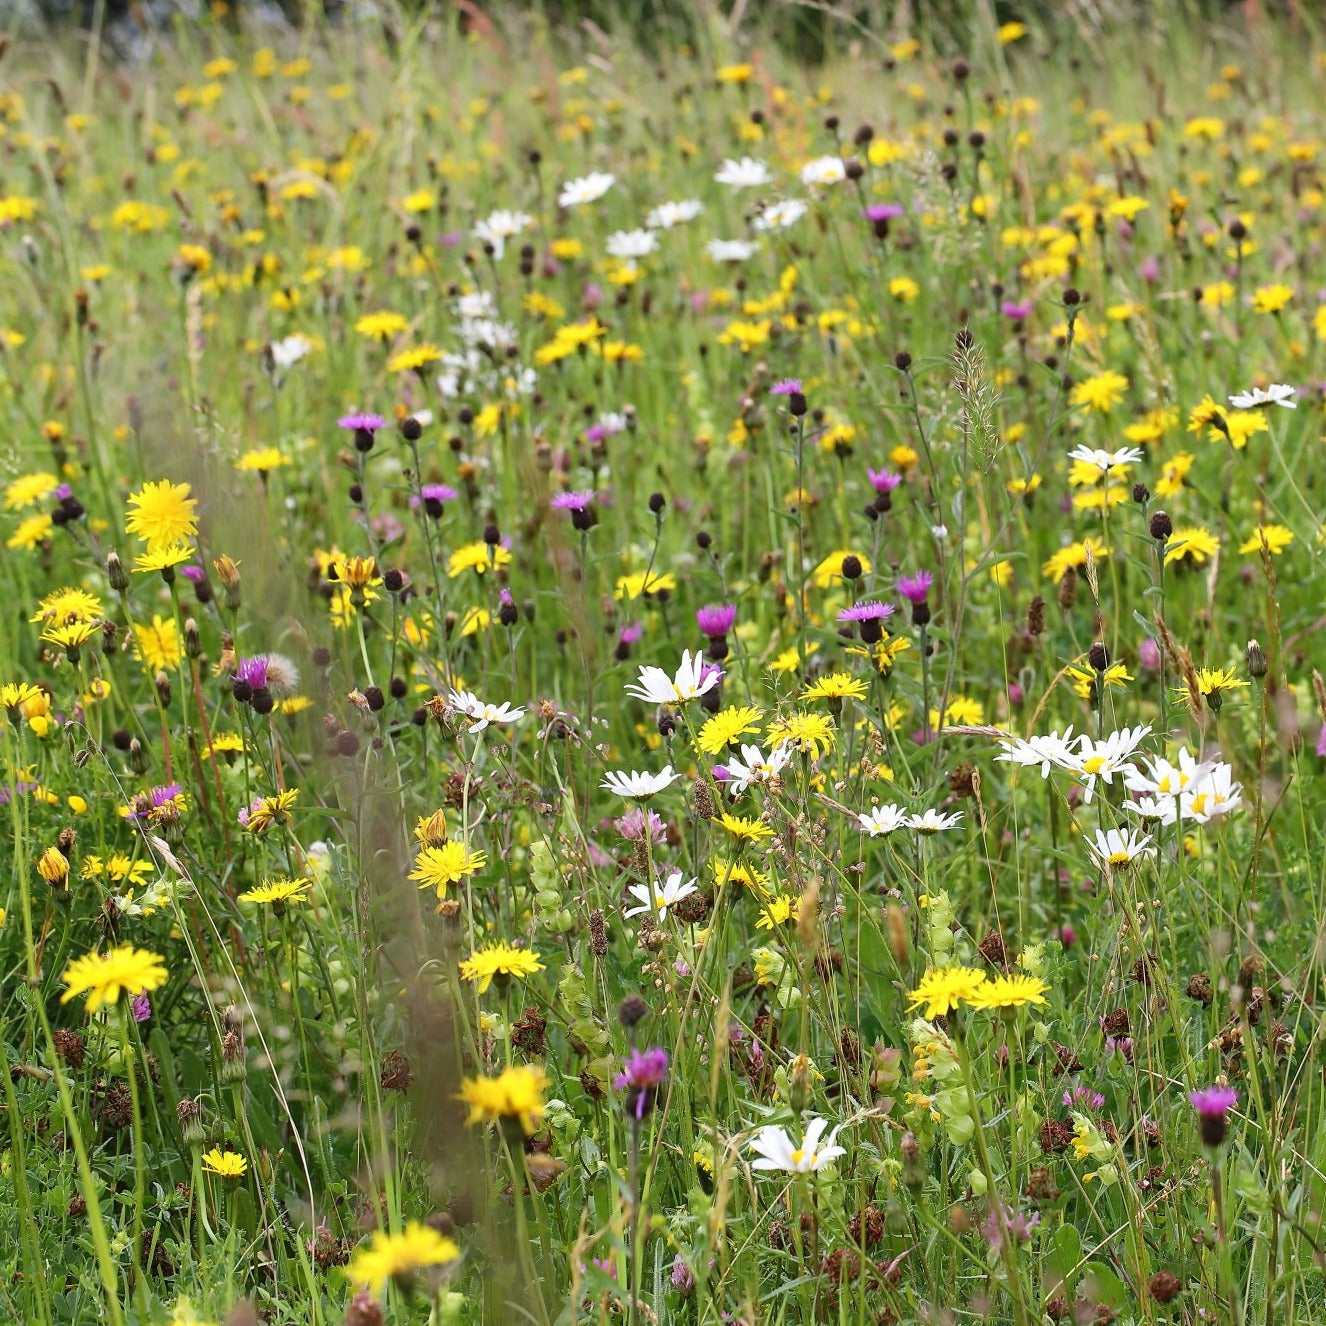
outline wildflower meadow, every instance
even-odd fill
[[[468,3],[241,22],[225,6],[165,26],[132,62],[87,29],[0,41],[0,869],[0,1317],[43,1326],[473,1323],[778,1326],[964,1322],[1309,1326],[1326,1320],[1326,1082],[1321,1023],[1326,915],[1326,47],[1299,6],[1195,15],[1165,3],[1113,23],[1086,5],[1038,16],[984,3],[928,27],[924,6],[830,14],[813,61],[777,38],[788,5],[697,5],[685,35]]]

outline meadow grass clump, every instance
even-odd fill
[[[663,52],[467,8],[464,22],[384,12],[371,28],[310,27],[262,45],[216,17],[177,31],[142,69],[102,64],[94,44],[11,47],[0,102],[0,539],[0,804],[9,826],[2,916],[0,1303],[13,1321],[55,1323],[479,1323],[1126,1322],[1306,1326],[1323,1318],[1322,960],[1326,686],[1322,679],[1323,179],[1318,47],[1290,25],[1055,42],[1031,22],[978,20],[961,55],[869,27],[822,67],[790,63],[754,24]]]

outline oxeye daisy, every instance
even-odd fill
[[[681,776],[668,765],[658,773],[642,772],[608,771],[599,786],[627,799],[646,799],[664,790]]]
[[[909,818],[908,813],[895,804],[873,805],[868,812],[860,813],[856,817],[861,828],[872,837],[886,836],[907,825]]]
[[[768,783],[779,776],[790,760],[794,749],[788,744],[774,748],[766,758],[756,745],[746,744],[741,747],[739,758],[728,758],[724,767],[727,775],[725,785],[735,796],[739,796],[751,785]]]
[[[720,673],[709,669],[700,653],[683,652],[681,662],[674,676],[670,677],[660,668],[646,665],[640,669],[638,681],[625,688],[627,694],[655,704],[676,704],[700,697],[718,684]]]
[[[846,1153],[845,1148],[837,1145],[836,1141],[841,1125],[824,1134],[829,1122],[822,1118],[814,1118],[808,1125],[803,1139],[797,1144],[784,1127],[773,1125],[763,1126],[749,1145],[759,1158],[751,1162],[752,1169],[781,1171],[788,1173],[814,1173]]]
[[[1154,857],[1156,853],[1149,837],[1134,830],[1109,829],[1105,831],[1097,830],[1093,839],[1086,840],[1087,850],[1103,868],[1118,869],[1127,867],[1146,857]]]
[[[654,912],[660,922],[665,919],[668,911],[683,899],[697,892],[699,886],[694,878],[688,881],[684,880],[682,872],[675,868],[663,881],[632,885],[627,891],[638,904],[624,912],[624,917],[629,918],[649,912]]]

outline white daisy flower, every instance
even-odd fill
[[[655,912],[660,922],[666,919],[668,909],[684,898],[699,891],[695,878],[684,883],[681,870],[673,870],[662,883],[642,883],[630,886],[628,892],[640,905],[624,911],[624,917],[629,918],[649,912]]]
[[[686,223],[698,217],[704,210],[703,205],[697,200],[683,200],[663,203],[654,208],[646,217],[646,225],[654,229],[670,229],[678,225]]]
[[[1247,391],[1229,396],[1230,404],[1239,409],[1249,409],[1265,405],[1275,405],[1289,409],[1297,409],[1296,389],[1289,384],[1272,384],[1265,389],[1253,388]]]
[[[1097,830],[1093,839],[1086,839],[1087,850],[1102,868],[1115,869],[1126,867],[1145,857],[1154,857],[1157,851],[1151,844],[1151,838],[1134,830],[1110,829],[1106,831]]]
[[[846,1153],[845,1148],[835,1145],[841,1125],[835,1127],[821,1140],[829,1121],[818,1117],[811,1120],[799,1145],[795,1143],[784,1127],[773,1125],[762,1127],[749,1146],[760,1158],[752,1162],[752,1169],[783,1171],[789,1173],[811,1173],[819,1170]]]
[[[1141,449],[1134,447],[1125,447],[1113,451],[1081,445],[1068,452],[1068,459],[1089,465],[1104,473],[1118,466],[1134,464],[1143,459],[1145,453]]]
[[[618,231],[609,236],[605,246],[607,252],[610,256],[623,260],[634,260],[656,251],[658,242],[656,235],[649,229],[636,229],[629,231]]]
[[[743,157],[739,160],[725,159],[721,167],[714,177],[717,182],[733,188],[750,188],[766,186],[772,182],[772,176],[766,164],[750,157]]]
[[[715,238],[706,243],[706,250],[710,258],[716,262],[741,262],[750,259],[758,250],[758,244],[742,239],[728,240]]]
[[[313,348],[312,342],[301,334],[295,333],[270,344],[267,348],[272,363],[276,369],[284,371],[307,356]]]
[[[1123,772],[1125,786],[1131,791],[1149,796],[1172,797],[1181,794],[1192,784],[1204,777],[1211,768],[1210,764],[1197,761],[1185,746],[1177,753],[1177,764],[1159,756],[1144,759],[1137,765],[1130,765]]]
[[[799,199],[788,199],[770,205],[762,210],[753,221],[753,228],[758,232],[785,229],[796,223],[808,210],[807,203]]]
[[[601,787],[627,799],[645,799],[667,788],[680,776],[668,765],[658,773],[643,772],[607,771]]]
[[[886,836],[907,825],[908,814],[897,804],[887,804],[882,806],[872,806],[868,812],[860,813],[856,816],[860,828],[872,837]]]
[[[565,208],[592,203],[602,198],[615,185],[615,176],[610,173],[594,172],[586,176],[566,182],[558,198],[558,206]]]
[[[449,699],[450,708],[470,719],[469,731],[474,732],[481,731],[491,724],[504,725],[514,723],[524,716],[526,711],[523,707],[513,709],[508,701],[496,706],[483,701],[471,692],[452,690]]]
[[[700,697],[718,683],[721,674],[718,669],[708,666],[700,652],[683,651],[681,662],[674,677],[669,677],[665,671],[655,666],[641,666],[637,683],[625,687],[628,694],[654,704],[674,704]]]
[[[843,160],[838,155],[827,155],[813,160],[805,164],[800,173],[801,182],[808,187],[826,186],[842,182],[846,177],[846,170]]]
[[[741,747],[740,758],[730,758],[724,763],[729,777],[724,785],[736,795],[740,795],[753,784],[763,784],[778,776],[790,761],[793,752],[790,743],[775,747],[766,758],[757,746],[747,743]]]
[[[1091,803],[1098,779],[1112,785],[1114,775],[1127,767],[1139,743],[1151,730],[1147,725],[1119,730],[1100,740],[1095,740],[1084,734],[1078,739],[1078,746],[1064,766],[1084,781],[1084,802]]]
[[[1203,824],[1239,809],[1242,803],[1242,786],[1233,781],[1233,767],[1221,761],[1211,765],[1200,779],[1194,781],[1180,796],[1180,811],[1182,818]]]
[[[909,814],[906,819],[906,826],[924,834],[929,835],[950,829],[958,824],[962,818],[962,812],[940,813],[931,807],[920,814]]]
[[[518,235],[532,223],[532,216],[521,212],[502,209],[493,212],[488,217],[477,222],[474,227],[473,234],[477,239],[492,246],[495,258],[499,259],[503,257],[507,240]]]
[[[1057,730],[1046,735],[1033,735],[1028,740],[1006,735],[1000,738],[1005,744],[1004,750],[995,757],[996,761],[1010,762],[1025,767],[1033,767],[1039,764],[1042,778],[1047,778],[1052,767],[1068,768],[1073,758],[1073,732],[1071,724],[1061,736]]]

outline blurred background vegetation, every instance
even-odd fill
[[[1061,0],[0,0],[0,28],[11,30],[69,26],[108,31],[113,49],[130,58],[151,46],[134,41],[198,17],[204,8],[225,4],[231,21],[238,27],[299,25],[316,16],[337,23],[395,24],[421,17],[472,25],[504,27],[536,23],[562,33],[627,38],[651,53],[745,35],[810,63],[826,60],[852,43],[885,45],[899,36],[922,36],[939,49],[959,54],[981,46],[1003,22],[1022,21],[1051,43],[1060,37],[1091,38],[1141,29],[1154,33],[1203,25],[1250,25],[1277,17],[1316,35],[1326,14],[1325,0]]]

